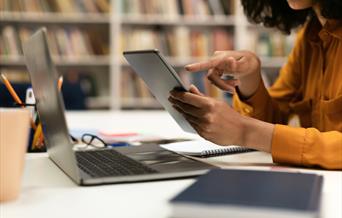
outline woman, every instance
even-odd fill
[[[295,46],[288,58],[286,65],[281,69],[279,77],[273,86],[266,90],[260,75],[260,60],[254,53],[246,51],[217,51],[210,60],[185,66],[188,71],[193,72],[208,70],[207,76],[210,81],[222,90],[234,92],[234,110],[225,103],[206,96],[200,92],[195,86],[191,86],[190,92],[184,92],[172,91],[169,99],[176,109],[181,112],[201,136],[217,144],[237,144],[271,153],[274,162],[286,164],[313,167],[317,166],[329,169],[342,169],[342,0],[275,0],[241,0],[244,10],[249,19],[257,23],[261,23],[269,27],[276,27],[285,32],[289,33],[291,29],[303,24],[305,25],[298,34]],[[292,115],[299,115],[301,127],[291,127],[286,124]],[[235,80],[221,80],[223,74],[234,75]]]

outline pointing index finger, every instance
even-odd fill
[[[206,70],[210,70],[209,69],[214,67],[213,60],[208,60],[210,61],[205,61],[192,64],[186,65],[185,68],[187,71],[194,72]]]

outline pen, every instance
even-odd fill
[[[13,87],[10,83],[8,79],[6,78],[4,74],[1,73],[0,75],[4,84],[12,97],[17,104],[21,105],[21,107],[24,107],[23,103],[15,91]],[[35,125],[33,120],[32,119],[31,117],[31,127],[34,129],[36,129],[36,125]]]
[[[130,146],[130,144],[126,142],[115,142],[113,143],[108,143],[107,145],[111,147],[117,147],[126,146]]]

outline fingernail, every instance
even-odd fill
[[[193,64],[189,64],[185,66],[185,69],[188,70],[194,66]]]

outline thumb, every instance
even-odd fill
[[[204,96],[204,94],[199,91],[199,90],[195,85],[191,84],[189,90],[190,92],[201,96]]]

